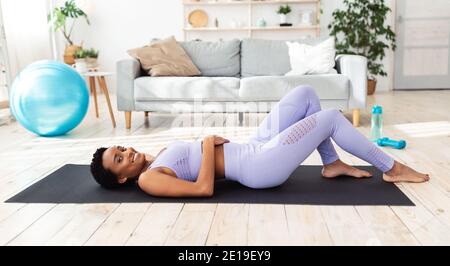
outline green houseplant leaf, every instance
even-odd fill
[[[76,51],[74,55],[75,58],[78,59],[83,59],[88,57],[88,55],[87,51],[83,49],[80,49]]]
[[[376,75],[387,76],[387,74],[383,69],[383,65],[379,63],[385,56],[385,49],[389,49],[396,50],[396,36],[389,25],[385,25],[386,16],[392,10],[384,4],[385,0],[344,0],[345,10],[336,10],[332,13],[333,21],[327,26],[330,31],[330,36],[334,36],[336,41],[336,52],[339,54],[353,54],[365,56],[368,60],[368,71],[370,75],[374,76]]]
[[[79,8],[73,0],[70,0],[65,2],[63,6],[54,8],[51,14],[48,14],[47,19],[50,26],[52,26],[53,30],[56,31],[60,30],[69,45],[73,45],[73,42],[71,38],[72,32],[74,28],[77,18],[83,17],[88,25],[90,25],[90,22],[85,12]],[[68,18],[70,18],[72,22],[69,29],[67,27],[68,22]]]
[[[99,54],[98,50],[96,50],[93,48],[85,50],[87,57],[92,58],[98,58],[98,54]]]
[[[286,6],[281,5],[278,10],[277,13],[279,14],[283,14],[285,15],[291,12],[291,9],[289,5],[284,5]]]

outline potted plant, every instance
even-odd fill
[[[287,13],[288,15],[291,11],[291,9],[289,5],[284,5],[286,6],[281,5],[278,10],[277,13],[279,14],[280,20],[280,24],[284,24],[287,23]]]
[[[354,54],[361,55],[367,58],[368,62],[368,94],[374,94],[376,86],[375,75],[387,76],[387,73],[383,70],[383,66],[380,62],[385,56],[385,49],[390,47],[394,51],[396,47],[396,36],[389,25],[385,25],[386,15],[392,10],[384,4],[384,0],[344,0],[345,10],[336,10],[332,13],[333,21],[328,25],[328,29],[331,29],[330,36],[334,36],[336,41],[336,52],[339,54]],[[342,40],[339,40],[338,36],[342,36]]]
[[[95,48],[91,48],[91,49],[84,50],[86,54],[86,59],[87,67],[90,69],[96,68],[98,67],[98,63],[97,61],[99,53],[99,51],[94,49]]]
[[[78,72],[83,73],[88,71],[88,67],[86,59],[87,59],[88,53],[83,49],[77,49],[74,55],[74,65],[73,65]]]
[[[64,54],[64,62],[68,64],[74,64],[74,55],[77,50],[81,49],[81,45],[75,45],[72,39],[71,40],[73,30],[76,22],[78,18],[83,17],[88,25],[90,25],[89,19],[84,11],[79,8],[73,0],[69,0],[64,3],[64,6],[56,7],[48,16],[48,22],[49,24],[55,32],[60,30],[65,39],[67,43]],[[71,20],[70,27],[68,27],[69,19]]]

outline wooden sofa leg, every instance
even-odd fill
[[[143,112],[145,113],[145,117],[148,117],[149,116],[149,112],[147,111]]]
[[[353,109],[353,126],[355,127],[359,127],[360,121],[360,110],[358,109]]]
[[[130,111],[125,111],[126,128],[127,129],[131,129],[131,116],[132,112]]]

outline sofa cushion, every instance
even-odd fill
[[[311,85],[315,90],[321,100],[340,99],[349,99],[349,89],[350,83],[348,77],[344,75],[334,74],[319,74],[317,75],[282,76],[269,76],[249,77],[241,79],[241,86],[239,91],[239,95],[241,99],[272,101],[281,99],[290,90],[300,85]]]
[[[175,100],[186,101],[198,99],[205,101],[211,100],[215,101],[230,100],[234,100],[238,99],[240,79],[232,77],[142,77],[135,79],[134,84],[135,88],[134,95],[136,101],[150,101]]]
[[[235,40],[211,42],[203,41],[194,41],[180,42],[181,45],[197,67],[202,71],[202,76],[213,76],[236,77],[240,77],[240,40],[234,39]]]
[[[129,55],[140,61],[141,67],[151,76],[196,76],[201,74],[200,72],[186,53],[173,36],[169,37],[169,38],[155,42],[149,45],[139,48],[128,50]]]
[[[291,70],[288,48],[286,41],[282,40],[245,39],[243,39],[241,43],[241,77],[260,76],[280,76],[284,75]],[[315,45],[325,40],[326,40],[325,36],[320,38],[313,38],[302,40],[294,40],[297,42],[311,45]]]
[[[334,37],[330,37],[325,41],[317,45],[313,46],[296,42],[286,42],[289,52],[291,71],[285,74],[288,75],[320,74],[328,73],[332,70],[334,70],[335,62],[335,56],[336,52],[335,47],[335,41]]]

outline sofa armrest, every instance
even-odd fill
[[[141,76],[141,69],[139,61],[135,59],[132,58],[128,59],[121,60],[116,63],[117,81],[117,105],[119,111],[134,111],[134,80],[140,76]]]
[[[336,67],[338,73],[345,75],[349,78],[350,82],[350,95],[349,108],[352,109],[366,108],[367,90],[367,58],[363,56],[357,55],[352,55],[342,54],[335,57]]]

